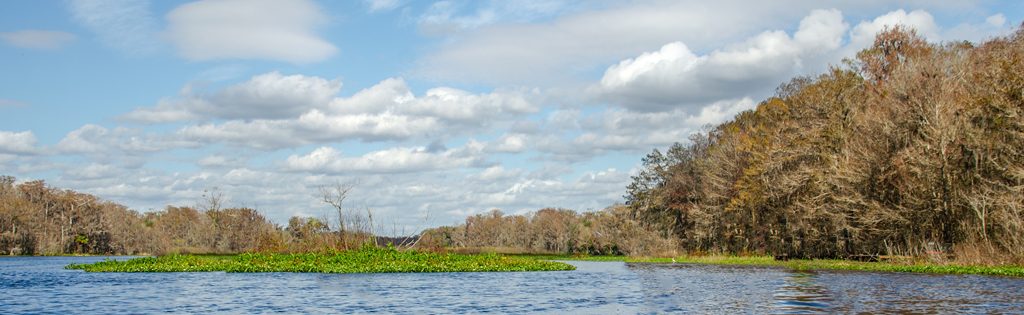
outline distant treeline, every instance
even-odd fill
[[[419,245],[423,248],[448,248],[515,253],[587,254],[600,255],[636,255],[673,254],[678,247],[676,241],[648,228],[636,221],[628,208],[618,205],[601,211],[580,213],[572,210],[547,208],[523,215],[505,215],[497,210],[468,217],[463,224],[429,229],[423,232]]]
[[[169,206],[164,210],[142,214],[119,204],[102,200],[92,195],[49,187],[42,181],[33,181],[16,184],[13,176],[0,176],[0,255],[114,254],[213,253],[233,253],[257,251],[296,252],[352,248],[370,240],[381,242],[413,242],[416,238],[387,238],[371,239],[371,234],[364,230],[354,228],[352,223],[344,223],[349,229],[343,232],[332,230],[325,219],[292,217],[286,227],[277,226],[257,211],[249,208],[220,208],[215,198],[202,208]]]
[[[844,257],[867,254],[957,254],[959,258],[1024,262],[1024,28],[1005,38],[997,38],[975,45],[967,41],[931,45],[911,30],[896,27],[878,34],[873,45],[845,64],[817,77],[797,78],[779,88],[776,95],[760,103],[757,108],[691,137],[686,144],[675,144],[664,153],[655,150],[643,159],[643,169],[628,188],[627,205],[642,223],[676,238],[683,250],[734,253],[763,253],[801,257]]]

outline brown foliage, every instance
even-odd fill
[[[664,154],[656,150],[644,159],[644,169],[627,189],[627,205],[646,226],[674,233],[685,249],[693,251],[754,252],[806,257],[844,257],[858,254],[947,252],[976,253],[1024,261],[1024,121],[1024,29],[1006,38],[993,39],[976,47],[968,43],[928,44],[913,31],[896,27],[880,33],[873,46],[859,53],[849,68],[836,68],[815,78],[799,78],[779,88],[778,94],[751,110],[692,138],[689,145],[675,145]]]
[[[578,213],[572,210],[548,208],[524,215],[505,215],[496,210],[468,217],[464,224],[430,229],[423,232],[420,248],[436,250],[451,248],[461,251],[491,250],[512,253],[555,253],[562,254],[649,255],[671,253],[677,246],[673,240],[663,237],[658,232],[650,231],[631,218],[628,210],[621,206],[615,206],[598,212]]]

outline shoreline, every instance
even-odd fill
[[[796,259],[781,261],[769,256],[692,256],[662,257],[593,256],[552,255],[517,255],[523,257],[536,259],[553,260],[584,261],[619,261],[627,263],[668,264],[691,264],[737,266],[779,267],[799,271],[838,270],[845,271],[914,273],[926,274],[1002,276],[1020,278],[1024,278],[1024,266],[1012,265],[991,266],[910,262],[906,263],[894,262],[865,262],[849,260],[825,259]]]

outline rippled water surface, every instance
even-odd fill
[[[670,265],[628,264],[613,262],[570,262],[579,268],[574,272],[390,274],[311,274],[289,273],[238,274],[220,273],[87,273],[77,270],[64,270],[63,265],[102,260],[98,257],[0,257],[0,313],[252,313],[275,312],[298,313],[512,313],[583,313],[590,314],[647,313],[1024,313],[1024,279],[981,276],[946,276],[911,274],[846,272],[794,272],[777,268],[711,266],[678,264]]]

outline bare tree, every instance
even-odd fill
[[[217,186],[208,189],[204,189],[200,203],[202,203],[196,207],[208,211],[217,211],[221,209],[223,205],[223,201],[224,197],[223,194]]]
[[[345,202],[348,198],[350,193],[355,186],[355,183],[346,183],[336,182],[331,185],[323,185],[319,187],[320,194],[322,202],[332,207],[335,211],[337,215],[338,233],[339,240],[343,241],[343,246],[347,248],[348,246],[345,235],[346,231],[346,217]]]

